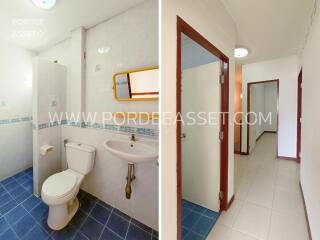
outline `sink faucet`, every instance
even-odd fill
[[[135,134],[131,134],[131,139],[130,137],[131,141],[136,141]]]

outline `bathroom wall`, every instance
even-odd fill
[[[0,128],[0,180],[15,174],[20,171],[32,166],[32,127],[31,123],[32,119],[32,61],[34,53],[3,41],[0,41]],[[13,151],[12,146],[15,146]]]
[[[71,63],[71,38],[69,38],[65,40],[56,45],[51,48],[44,51],[38,54],[39,58],[48,60],[52,62],[57,61],[58,61],[58,63],[67,67],[67,110],[69,113],[71,108],[70,105],[70,100],[69,102],[70,92],[72,90],[70,87],[70,81],[71,75],[70,71]]]
[[[95,166],[91,174],[85,178],[82,188],[86,191],[103,200],[154,229],[158,229],[158,166],[154,163],[140,164],[136,166],[136,179],[133,184],[133,194],[130,200],[125,199],[124,190],[127,171],[127,163],[109,154],[103,146],[103,142],[110,138],[123,138],[128,139],[131,133],[136,133],[138,139],[143,137],[157,142],[158,132],[158,125],[142,125],[131,123],[120,126],[110,123],[106,125],[101,125],[101,116],[103,112],[131,111],[136,112],[140,111],[147,112],[158,111],[158,101],[138,102],[119,102],[114,99],[112,87],[112,77],[114,73],[125,70],[158,65],[158,0],[149,0],[92,28],[87,29],[84,40],[86,53],[85,80],[85,104],[86,113],[97,114],[96,124],[85,126],[88,128],[82,128],[78,125],[70,123],[61,127],[62,131],[60,143],[67,139],[93,145],[97,150],[97,154]],[[72,60],[70,56],[74,39],[68,39],[47,50],[40,53],[41,58],[52,60],[57,60],[67,66],[69,73],[73,67]],[[69,75],[68,80],[68,94],[67,101],[68,111],[72,110],[70,106],[70,92],[80,87],[73,85],[74,81],[69,79],[74,77]],[[66,166],[65,152],[62,145],[62,166]]]
[[[165,114],[167,119],[171,120],[175,119],[176,107],[176,73],[177,29],[176,25],[177,19],[177,15],[181,17],[201,34],[228,56],[230,60],[229,99],[230,122],[229,133],[229,152],[228,150],[229,161],[228,198],[230,199],[233,195],[233,186],[234,166],[233,147],[234,143],[233,136],[233,122],[232,122],[234,110],[233,98],[234,90],[234,53],[236,30],[235,24],[223,5],[219,0],[206,0],[202,1],[186,0],[162,0],[161,32],[162,52],[161,72],[162,76],[161,86],[162,92],[161,104],[162,108],[161,111],[167,113],[172,113],[172,115]],[[161,174],[161,192],[163,193],[161,199],[162,207],[161,230],[161,239],[176,239],[177,235],[177,191],[176,146],[176,125],[172,124],[165,124],[161,130],[162,153]]]
[[[126,199],[125,194],[125,190],[127,171],[127,162],[114,156],[105,149],[103,145],[104,141],[111,139],[124,139],[128,140],[129,136],[98,129],[78,128],[70,126],[62,126],[62,140],[67,139],[71,141],[75,141],[88,144],[96,148],[96,155],[95,164],[92,172],[85,178],[81,188],[125,213],[135,218],[141,222],[154,229],[158,229],[158,167],[156,162],[146,163],[140,163],[135,165],[135,174],[136,178],[132,184],[132,195],[130,200]],[[158,145],[157,139],[150,139],[152,145]],[[143,137],[140,135],[136,137],[138,141]],[[63,158],[65,161],[65,151],[63,150]],[[61,143],[61,148],[63,149],[63,143]]]
[[[36,58],[34,62],[33,100],[33,151],[34,183],[34,192],[36,195],[40,195],[43,182],[51,175],[61,170],[61,151],[60,147],[61,137],[61,123],[53,120],[50,116],[54,116],[55,113],[59,114],[66,111],[66,87],[67,71],[65,66],[42,59]],[[47,144],[53,146],[53,152],[43,156],[40,153],[40,148]]]
[[[87,30],[86,47],[86,111],[92,113],[98,113],[99,116],[102,112],[135,111],[153,112],[158,111],[158,101],[140,102],[119,102],[115,100],[112,87],[113,87],[112,77],[114,73],[137,68],[152,66],[158,66],[158,1],[154,0],[149,0],[129,10],[128,11],[92,28]],[[101,49],[105,50],[101,54]]]
[[[125,12],[97,25],[93,28],[87,29],[85,41],[86,60],[85,99],[85,112],[93,115],[97,114],[95,119],[97,123],[101,123],[103,112],[158,112],[158,101],[153,101],[143,102],[139,101],[135,102],[119,102],[114,98],[112,77],[114,73],[122,71],[151,66],[158,66],[158,0],[148,0],[143,3]],[[71,86],[70,75],[70,71],[72,64],[71,53],[72,49],[72,39],[67,39],[50,48],[39,53],[39,57],[53,61],[56,60],[60,63],[68,67],[68,85],[67,108],[69,112],[71,111],[69,98],[74,86]],[[148,125],[147,127],[151,129],[158,129],[158,125]],[[136,125],[132,122],[126,125]],[[127,42],[130,37],[130,44]]]

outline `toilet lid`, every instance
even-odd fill
[[[63,197],[71,192],[76,184],[77,179],[76,176],[65,172],[60,172],[49,177],[44,183],[42,188],[44,193],[48,196],[53,197]]]

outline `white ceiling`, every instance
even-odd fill
[[[71,31],[81,26],[88,28],[93,26],[145,1],[146,0],[57,0],[57,4],[52,10],[42,10],[34,6],[31,0],[1,0],[0,5],[0,40],[9,41],[22,47],[36,51],[40,51],[61,41],[69,37]]]
[[[249,56],[239,61],[241,63],[249,63],[283,57],[299,53],[304,44],[310,20],[314,0],[221,0],[236,24],[238,33],[236,45],[249,48]]]

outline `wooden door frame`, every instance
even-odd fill
[[[229,115],[229,58],[181,18],[177,15],[177,64],[176,72],[177,76],[176,93],[177,134],[176,138],[177,142],[177,228],[177,238],[178,240],[182,239],[181,222],[181,216],[182,184],[181,153],[181,123],[180,119],[181,113],[181,81],[182,75],[181,57],[182,59],[181,36],[182,33],[186,35],[218,58],[223,61],[222,71],[224,75],[224,82],[221,86],[221,112],[225,114],[221,118],[221,130],[224,136],[221,142],[220,147],[220,190],[223,195],[223,197],[220,203],[220,210],[227,210],[234,198],[234,196],[232,197],[230,202],[228,202],[228,151]]]
[[[242,153],[241,149],[242,151],[242,121],[240,120],[239,128],[240,130],[240,135],[239,133],[240,137],[239,135],[240,141],[240,146],[239,151],[238,151],[234,149],[234,154],[238,154],[241,155]]]
[[[278,134],[279,126],[279,79],[274,79],[276,80],[269,80],[263,81],[251,82],[247,83],[247,114],[246,118],[247,124],[247,150],[246,154],[248,155],[250,154],[249,150],[250,150],[249,146],[250,140],[250,126],[249,121],[250,121],[248,113],[250,112],[250,89],[251,85],[267,83],[274,82],[278,83],[277,84],[277,131],[276,131]],[[279,137],[277,133],[277,146],[276,155],[278,158],[278,139]]]
[[[300,153],[301,151],[301,124],[300,120],[302,116],[302,79],[303,75],[302,68],[299,73],[298,79],[297,94],[298,94],[297,97],[297,144],[296,155],[296,159],[297,163],[300,163],[301,161]]]

